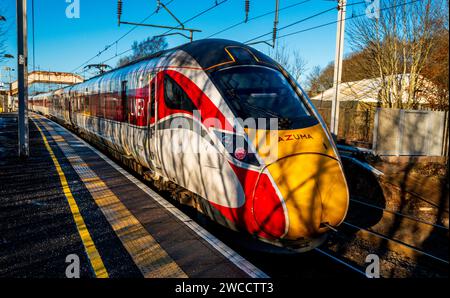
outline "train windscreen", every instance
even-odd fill
[[[224,96],[226,100],[237,117],[242,119],[255,118],[275,118],[283,120],[285,129],[292,129],[310,125],[316,122],[315,117],[311,116],[301,99],[281,72],[271,68],[259,66],[237,66],[219,70],[212,74],[214,80]]]

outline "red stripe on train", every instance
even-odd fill
[[[182,113],[195,116],[192,112],[183,110],[173,109],[166,106],[164,102],[164,75],[168,75],[177,82],[192,101],[195,106],[200,113],[201,121],[207,128],[214,127],[229,131],[233,131],[233,128],[231,124],[211,100],[196,84],[183,74],[173,70],[168,70],[158,73],[158,118],[161,119],[173,114]]]
[[[239,227],[245,229],[251,234],[267,239],[276,238],[280,238],[285,232],[286,224],[284,210],[281,201],[272,185],[268,176],[263,173],[259,176],[259,172],[238,167],[234,164],[230,163],[240,182],[244,190],[245,197],[245,201],[244,205],[238,208],[231,208],[210,202],[211,205],[215,208],[225,217]]]

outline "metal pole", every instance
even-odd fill
[[[12,70],[9,66],[8,70],[9,74],[9,85],[8,100],[8,104],[9,110],[7,111],[13,111],[12,94],[12,88],[11,71]]]
[[[27,69],[28,65],[27,32],[27,15],[26,10],[27,0],[17,0],[17,14],[18,46],[18,69],[18,94],[19,108],[18,117],[19,151],[19,158],[26,158],[29,156],[28,133],[28,114],[27,110],[28,92],[28,73]]]
[[[333,82],[335,90],[335,96],[332,102],[331,120],[330,127],[332,134],[337,138],[338,134],[339,118],[339,108],[340,86],[342,74],[342,67],[344,44],[345,21],[346,7],[346,0],[338,0],[338,20],[337,24],[336,47],[335,59],[334,72],[334,78]]]
[[[33,61],[33,71],[35,71],[35,17],[34,4],[34,0],[32,0],[31,5],[32,3],[32,36],[33,42],[32,47]]]
[[[3,100],[2,105],[2,110],[0,111],[4,112],[6,111],[5,104],[6,100],[5,102],[5,97],[3,96],[1,96],[2,102]],[[3,85],[3,68],[0,68],[0,85]]]
[[[275,15],[273,31],[272,45],[273,49],[275,46],[277,35],[277,26],[279,22],[278,17],[279,19],[279,0],[275,0],[276,3],[275,4],[276,9],[275,10]]]
[[[33,58],[32,72],[36,71],[35,70],[35,15],[34,4],[34,0],[32,0],[31,4],[32,6],[31,10],[32,10],[32,48],[32,60]],[[35,85],[33,85],[33,87],[32,96],[35,92]]]

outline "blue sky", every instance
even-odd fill
[[[35,0],[35,39],[36,68],[55,71],[72,71],[86,61],[94,56],[107,45],[113,42],[133,27],[128,25],[117,26],[116,0],[78,0],[80,4],[80,18],[68,19],[66,15],[67,2],[77,0]],[[306,61],[310,70],[316,65],[324,66],[334,59],[336,24],[278,40],[289,48],[298,50]],[[204,38],[226,27],[234,24],[244,19],[244,0],[227,0],[227,1],[187,24],[186,27],[198,28],[203,32],[195,34],[195,39]],[[335,0],[311,0],[279,13],[279,28],[337,5]],[[272,14],[236,27],[215,37],[237,40],[243,42],[264,33],[272,31],[274,15]],[[183,21],[212,6],[217,0],[173,0],[168,6],[178,18]],[[138,22],[151,14],[156,9],[156,0],[124,0],[123,21]],[[7,51],[16,56],[15,7],[15,0],[1,0],[1,8],[9,23],[7,42]],[[147,37],[163,33],[164,29],[144,27],[139,27],[117,43],[117,54],[127,50],[134,40],[142,40]],[[333,10],[279,32],[279,34],[289,33],[333,21],[337,19],[337,10]],[[275,0],[251,0],[250,18],[274,10]],[[146,21],[147,23],[167,25],[177,25],[167,12],[161,10]],[[90,63],[100,63],[116,55],[116,45],[110,48]],[[29,63],[31,68],[33,64],[32,58],[31,29],[31,0],[28,0],[29,18]],[[171,36],[167,38],[170,47],[177,46],[188,41],[179,36]],[[280,8],[301,2],[301,0],[280,0]],[[348,8],[348,15],[354,10],[359,12],[365,7],[356,5]],[[0,67],[6,65],[16,68],[14,60],[3,62]],[[257,49],[267,52],[268,45],[255,45]],[[119,56],[107,62],[110,66],[115,66]],[[163,0],[164,4],[170,0]],[[347,45],[346,52],[350,50]]]

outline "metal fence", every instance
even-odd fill
[[[448,156],[449,135],[448,126],[448,112],[442,111],[416,110],[404,110],[396,109],[378,108],[375,115],[373,139],[373,149],[376,154],[381,155],[394,155],[398,156],[402,155],[413,156]]]
[[[345,143],[367,148],[372,148],[377,155],[391,155],[398,156],[402,155],[413,156],[448,156],[449,144],[448,111],[414,110],[406,110],[383,108],[378,108],[374,106],[370,106],[355,102],[342,102],[340,105],[340,110],[338,140],[345,141]],[[312,101],[324,120],[329,127],[331,116],[331,102],[327,101]]]
[[[375,107],[367,106],[362,106],[357,103],[350,103],[344,102],[340,104],[339,119],[338,139],[347,143],[362,147],[371,148],[372,146],[373,134],[375,111]],[[331,110],[331,102],[313,102],[316,108],[328,126],[330,128]]]

